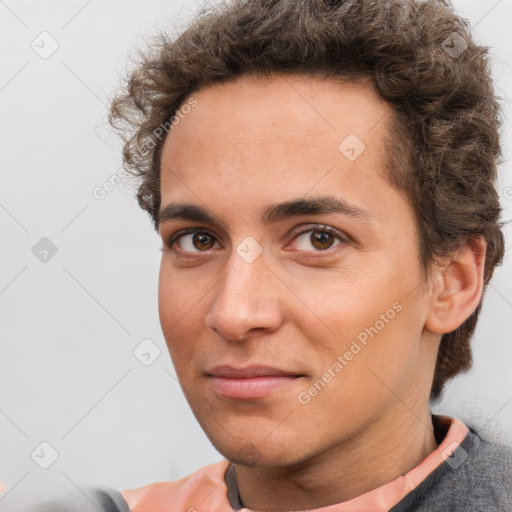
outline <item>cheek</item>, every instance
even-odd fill
[[[418,283],[421,275],[414,272],[404,276],[400,264],[376,270],[369,264],[362,269],[344,273],[343,278],[318,280],[314,284],[303,284],[295,290],[308,306],[310,310],[295,311],[294,318],[304,336],[308,339],[310,350],[321,357],[321,365],[316,367],[316,371],[321,373],[329,369],[340,356],[348,360],[344,373],[354,384],[358,381],[375,382],[377,377],[368,374],[369,368],[393,378],[398,370],[406,371],[413,361],[417,352],[425,317],[425,301]]]
[[[180,324],[184,318],[197,313],[201,306],[207,298],[208,291],[212,289],[215,283],[208,276],[205,272],[196,272],[191,269],[181,270],[175,268],[172,262],[172,258],[164,253],[161,263],[159,275],[158,298],[159,314],[162,325],[166,324],[167,329]]]
[[[169,264],[163,260],[160,269],[158,293],[158,305],[161,328],[171,356],[176,365],[180,358],[186,358],[193,347],[191,340],[200,330],[202,324],[199,318],[205,305],[201,298],[205,299],[203,287],[190,286],[189,280],[182,279],[177,271],[172,272]]]
[[[300,399],[302,404],[307,403],[302,410],[304,421],[316,422],[318,418],[328,418],[328,423],[338,425],[341,432],[344,429],[354,429],[354,434],[362,424],[370,421],[377,414],[399,397],[405,397],[407,385],[416,368],[420,332],[417,326],[417,311],[411,311],[405,304],[394,316],[387,324],[378,317],[380,313],[386,313],[388,308],[367,310],[365,314],[361,312],[356,318],[345,314],[346,323],[351,323],[343,327],[346,334],[319,347],[316,339],[315,351],[322,350],[322,364],[316,367],[317,372],[301,391]],[[340,316],[340,325],[344,322]]]
[[[316,275],[300,276],[294,280],[290,288],[300,300],[295,300],[296,304],[294,319],[301,324],[305,331],[311,333],[315,332],[324,337],[343,342],[356,337],[377,322],[381,323],[380,315],[388,313],[386,325],[397,315],[392,305],[396,302],[402,302],[404,293],[399,279],[389,273],[373,271],[371,264],[350,268],[344,268],[335,273],[331,271],[323,274],[317,271]]]
[[[365,320],[365,324],[355,325],[353,333],[347,341],[350,345],[342,355],[348,361],[343,371],[350,389],[358,389],[356,395],[370,402],[376,403],[388,400],[403,393],[405,383],[410,380],[421,361],[419,360],[423,315],[422,305],[403,297],[393,302],[384,302],[381,307],[372,311]]]

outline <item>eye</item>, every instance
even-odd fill
[[[313,252],[322,252],[347,242],[346,237],[339,231],[329,226],[317,226],[314,228],[300,232],[294,239],[298,250]]]
[[[177,244],[182,252],[204,252],[213,248],[218,242],[214,236],[207,232],[199,229],[192,228],[174,236],[168,243],[169,248],[173,250],[175,245]]]
[[[301,231],[294,237],[293,242],[295,245],[294,249],[301,251],[312,252],[327,252],[328,250],[348,243],[348,236],[336,229],[329,226],[320,226],[316,225],[306,230]],[[179,252],[188,253],[196,253],[205,252],[220,247],[218,240],[212,234],[207,231],[196,228],[191,228],[178,233],[171,238],[166,245],[174,252],[177,244]]]

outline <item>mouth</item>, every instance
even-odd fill
[[[216,366],[206,373],[214,392],[223,398],[236,401],[245,400],[256,400],[268,397],[288,386],[295,384],[301,378],[306,376],[296,372],[292,372],[271,367],[261,366],[254,366],[243,368],[238,368],[231,366]]]

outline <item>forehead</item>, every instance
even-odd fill
[[[350,190],[357,196],[357,188],[383,170],[385,163],[385,142],[392,108],[367,85],[352,83],[337,83],[330,80],[293,75],[287,76],[280,75],[270,78],[248,75],[231,82],[205,87],[192,95],[197,103],[171,130],[165,142],[162,155],[162,205],[183,195],[202,197],[202,191],[223,187],[242,194],[264,197],[271,187],[275,197],[281,189],[282,200],[291,195],[303,195],[314,187],[327,189],[335,185]]]
[[[278,138],[293,144],[313,143],[319,150],[333,151],[345,136],[352,134],[369,143],[376,139],[387,123],[380,122],[391,114],[391,108],[369,85],[351,82],[340,82],[301,75],[277,75],[271,78],[254,75],[244,75],[231,82],[209,85],[192,94],[198,104],[172,130],[168,137],[169,146],[177,137],[182,141],[186,138],[211,138],[222,133],[223,140],[216,136],[216,142],[228,146],[236,136],[243,137],[249,142],[257,142],[257,138],[270,139]]]

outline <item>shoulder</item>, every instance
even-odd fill
[[[464,476],[468,490],[472,490],[473,495],[491,500],[495,497],[497,505],[501,496],[507,499],[510,506],[509,510],[512,510],[512,447],[507,445],[486,439],[471,427],[466,444],[462,443],[460,448],[465,450],[460,466],[451,473],[453,479],[457,477],[457,469],[461,469],[460,474]]]
[[[227,499],[227,488],[224,478],[229,465],[227,459],[217,463],[202,467],[193,473],[179,480],[153,483],[136,489],[123,490],[121,494],[132,512],[168,512],[169,503],[173,503],[175,512],[203,509],[213,512],[230,509]]]
[[[127,503],[119,492],[111,489],[103,488],[97,488],[95,489],[87,489],[82,492],[77,492],[69,495],[61,500],[57,500],[49,501],[18,510],[18,512],[130,512]],[[0,508],[0,511],[4,510]]]
[[[496,469],[501,468],[512,468],[512,446],[510,446],[500,442],[487,439],[470,426],[470,434],[474,441],[473,459],[476,464],[492,467]],[[509,472],[508,477],[512,476]]]
[[[415,489],[404,498],[398,505],[393,508],[391,512],[418,512],[429,511],[456,512],[460,511],[469,512],[487,510],[512,510],[512,447],[485,439],[474,429],[470,427],[467,436],[454,452],[452,457],[448,458]]]
[[[192,510],[208,510],[208,512],[224,512],[231,509],[227,497],[227,489],[224,478],[230,463],[226,460],[203,467],[193,473],[179,480],[158,482],[134,489],[120,491],[104,488],[89,489],[69,495],[62,500],[48,501],[15,512],[169,512],[169,504],[173,503],[173,512],[188,512]],[[4,512],[1,506],[0,512]]]

